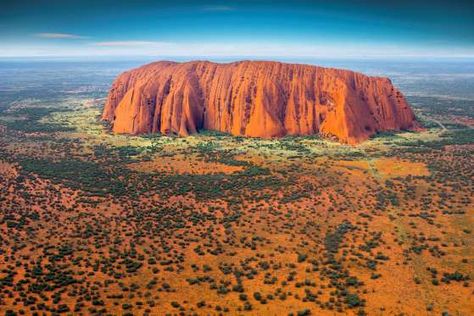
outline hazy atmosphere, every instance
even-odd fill
[[[221,1],[92,1],[88,0],[48,1],[2,1],[0,13],[0,57],[41,56],[138,56],[231,57],[235,56],[262,57],[429,57],[474,57],[474,1],[450,1],[405,0],[399,1]]]

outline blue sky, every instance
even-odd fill
[[[54,1],[38,0],[1,1],[0,20],[0,56],[6,57],[39,56],[158,56],[211,57],[329,57],[474,57],[474,1],[416,1],[365,1],[361,0],[345,1],[206,1],[94,0],[58,0]]]

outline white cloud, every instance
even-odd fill
[[[240,42],[169,42],[142,40],[123,40],[121,41],[80,41],[37,43],[20,44],[16,43],[0,43],[0,57],[42,56],[57,57],[86,57],[101,56],[105,57],[136,56],[142,56],[154,58],[165,58],[180,57],[196,59],[201,58],[255,58],[259,59],[298,58],[375,58],[408,57],[461,57],[474,58],[474,46],[464,47],[456,47],[452,46],[448,49],[440,47],[408,46],[401,46],[384,44],[362,43],[310,43]]]
[[[86,37],[74,34],[66,33],[36,33],[35,36],[43,38],[56,39],[81,39],[86,38]]]
[[[104,41],[102,42],[96,42],[92,44],[96,46],[107,47],[159,47],[169,45],[173,43],[154,41]]]
[[[354,43],[324,43],[311,44],[301,43],[243,42],[229,43],[207,42],[170,42],[126,41],[116,45],[102,45],[111,50],[102,50],[100,54],[124,55],[161,56],[198,57],[251,57],[262,58],[283,57],[287,58],[326,57],[361,58],[396,57],[444,56],[456,56],[461,57],[474,55],[474,48],[459,48],[451,47],[449,51],[443,48],[407,47],[400,47],[396,45],[381,45]]]

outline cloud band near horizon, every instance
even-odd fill
[[[86,0],[54,1],[17,0],[6,3],[0,11],[0,56],[8,57],[33,56],[92,56],[109,54],[117,55],[158,56],[168,55],[187,56],[295,56],[353,57],[376,56],[386,57],[399,56],[474,57],[474,2],[465,0],[404,0],[389,2],[371,0],[363,1],[337,0],[332,1],[316,0],[295,0],[291,1],[275,0],[208,0],[202,4],[187,0],[100,1]]]
[[[232,43],[209,42],[205,43],[187,42],[181,42],[141,41],[132,40],[128,41],[90,41],[72,44],[66,47],[57,43],[50,43],[42,45],[4,47],[0,52],[0,57],[77,57],[100,56],[137,56],[158,57],[165,56],[188,57],[251,57],[260,58],[269,57],[276,58],[280,57],[287,58],[323,58],[327,57],[336,58],[376,58],[433,57],[474,58],[474,49],[458,48],[452,48],[448,51],[441,48],[405,47],[389,44],[380,44],[375,47],[369,43],[360,43],[356,46],[346,47],[337,43],[323,44],[287,43],[283,44],[271,42],[263,43],[246,42]]]

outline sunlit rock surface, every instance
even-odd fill
[[[185,136],[203,129],[219,131],[242,136],[271,138],[287,135],[307,135],[318,134],[335,137],[342,142],[353,144],[360,142],[381,131],[415,129],[419,126],[411,109],[403,96],[392,84],[388,78],[371,77],[352,71],[297,64],[257,61],[245,61],[223,64],[201,61],[182,63],[163,61],[149,64],[123,73],[114,81],[107,100],[102,118],[113,123],[113,132],[135,134],[152,133],[175,134]]]

